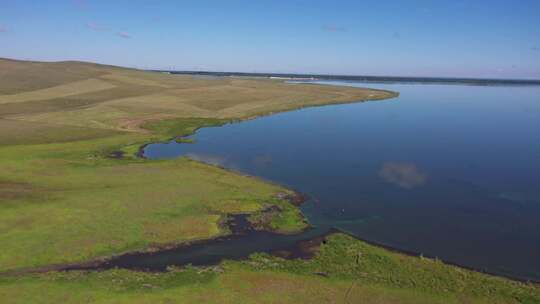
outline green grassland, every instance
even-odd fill
[[[78,62],[41,63],[0,59],[0,246],[0,303],[35,303],[128,302],[155,303],[207,301],[212,302],[313,302],[315,298],[327,302],[410,303],[443,303],[447,294],[454,302],[517,303],[538,300],[539,288],[469,272],[434,262],[400,256],[343,236],[334,237],[313,261],[286,261],[266,256],[255,256],[248,262],[227,262],[217,270],[190,268],[159,274],[122,271],[29,274],[32,269],[54,269],[56,265],[84,262],[136,250],[151,250],[155,247],[220,236],[229,232],[222,224],[229,214],[250,213],[255,220],[268,206],[278,206],[279,212],[273,215],[266,227],[287,234],[307,227],[297,208],[278,198],[280,193],[290,193],[283,187],[184,158],[173,160],[154,161],[135,157],[143,144],[191,134],[199,128],[310,106],[366,100],[386,99],[395,96],[393,92],[364,89],[315,85],[295,85],[273,80],[230,78],[207,79],[163,74]],[[368,279],[347,259],[351,245],[372,253],[369,271],[376,274]],[[449,285],[446,291],[428,282],[443,282],[447,276],[450,282],[462,280],[461,285]],[[418,271],[418,285],[406,281],[410,271]],[[125,152],[120,160],[108,156],[115,151]],[[312,272],[333,272],[327,278]],[[337,250],[347,251],[334,255],[328,255]],[[402,258],[411,264],[401,264]]]
[[[197,268],[193,267],[174,268],[165,273],[150,273],[120,270],[85,272],[57,272],[6,278],[0,278],[0,298],[3,303],[164,303],[412,303],[539,303],[540,295],[536,286],[518,283],[446,265],[437,260],[414,258],[372,246],[342,234],[336,234],[329,237],[312,260],[286,260],[265,254],[255,254],[247,261],[227,261],[218,266]]]
[[[139,158],[135,155],[142,145],[193,133],[197,128],[218,125],[274,112],[321,104],[393,97],[393,92],[311,85],[292,85],[277,81],[229,78],[210,79],[179,76],[77,62],[42,63],[0,59],[0,243],[3,249],[0,253],[0,272],[15,271],[97,259],[132,250],[140,250],[192,240],[216,237],[229,232],[221,225],[230,213],[256,213],[272,205],[280,205],[283,212],[272,220],[272,229],[290,232],[301,230],[306,226],[298,211],[286,202],[276,199],[276,194],[289,191],[278,186],[186,159],[154,161]],[[107,156],[116,151],[124,152],[123,159],[112,159]]]

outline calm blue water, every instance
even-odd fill
[[[200,129],[194,137],[196,144],[178,144],[174,142],[149,145],[144,151],[146,156],[154,159],[186,156],[265,178],[310,195],[312,199],[302,207],[310,222],[320,228],[338,227],[363,239],[459,264],[513,277],[540,281],[540,87],[500,87],[452,85],[386,84],[337,82],[326,83],[386,89],[400,92],[400,97],[389,100],[312,108],[284,113],[220,127]]]

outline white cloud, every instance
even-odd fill
[[[118,32],[117,31],[116,35],[122,38],[129,39],[133,38],[132,37],[129,33],[122,31]]]
[[[107,27],[96,23],[97,22],[89,22],[85,25],[89,28],[96,31],[108,31],[111,29]]]

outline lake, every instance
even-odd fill
[[[414,252],[464,266],[521,279],[540,281],[540,86],[488,86],[425,84],[398,84],[328,81],[317,83],[386,89],[399,92],[400,96],[394,99],[310,108],[263,117],[253,120],[200,130],[193,136],[194,144],[170,142],[147,145],[144,151],[146,158],[157,159],[185,156],[208,163],[215,164],[267,179],[309,195],[311,199],[302,206],[302,211],[317,231],[324,231],[334,227],[352,234],[361,239],[401,250]],[[254,250],[271,249],[276,241],[271,237]]]

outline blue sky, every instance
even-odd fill
[[[540,78],[540,1],[530,0],[423,1],[419,0],[384,1],[250,0],[183,0],[177,1],[155,0],[59,0],[55,1],[33,0],[0,0],[0,57],[51,61],[62,60],[81,60],[143,68],[228,71],[314,73],[365,75],[446,76],[508,78]]]

